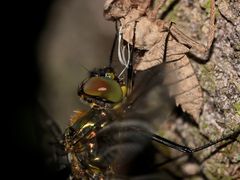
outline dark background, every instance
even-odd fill
[[[24,179],[46,179],[50,178],[45,165],[44,164],[44,160],[40,145],[36,140],[35,133],[35,122],[33,121],[37,119],[36,107],[37,109],[37,95],[41,84],[40,73],[37,63],[38,59],[37,54],[37,46],[41,32],[44,29],[50,8],[54,0],[36,0],[34,1],[25,1],[14,2],[12,7],[8,9],[8,21],[10,29],[10,33],[8,41],[10,45],[10,51],[8,54],[8,62],[10,80],[8,80],[10,89],[9,101],[11,101],[9,108],[10,112],[8,115],[8,122],[10,126],[10,132],[4,133],[5,134],[4,139],[9,142],[9,133],[11,134],[10,146],[6,146],[6,149],[9,155],[7,157],[7,171],[3,172],[7,175],[8,179],[17,179],[23,178]],[[11,117],[9,121],[9,116]]]

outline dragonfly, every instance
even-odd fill
[[[151,86],[152,79],[158,79],[154,71],[158,72],[159,69],[144,72],[144,80],[138,77],[139,82],[137,84],[137,75],[133,70],[134,62],[134,51],[135,53],[134,43],[135,35],[133,34],[133,41],[132,45],[124,42],[120,34],[116,34],[110,56],[109,66],[101,68],[97,68],[89,72],[89,77],[79,84],[77,93],[80,99],[89,105],[89,110],[85,112],[83,111],[76,111],[72,117],[69,125],[61,136],[61,140],[57,139],[58,145],[61,153],[56,151],[56,154],[63,154],[63,159],[58,159],[56,155],[54,160],[61,164],[61,171],[71,175],[65,175],[70,179],[125,179],[129,177],[140,177],[145,174],[156,171],[158,166],[165,163],[156,163],[154,158],[158,151],[154,144],[160,144],[184,153],[184,155],[192,154],[217,144],[225,140],[232,140],[237,138],[240,133],[240,128],[226,136],[196,148],[191,148],[172,141],[157,134],[150,125],[150,121],[147,121],[140,117],[134,117],[131,113],[135,104],[148,90]],[[122,70],[118,74],[113,66],[113,54],[116,44],[118,44],[118,61]],[[59,137],[60,131],[56,124],[50,120],[47,126],[52,129],[52,134]],[[138,88],[146,85],[149,88]],[[166,51],[163,58],[166,58]],[[118,29],[122,27],[115,26]]]

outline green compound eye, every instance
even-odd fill
[[[97,96],[105,99],[111,102],[116,103],[121,101],[123,97],[123,93],[121,88],[118,82],[114,80],[110,79],[106,77],[92,77],[84,84],[83,89],[84,93],[91,96]]]

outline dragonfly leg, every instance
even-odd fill
[[[135,44],[135,37],[136,39],[135,35],[136,27],[137,22],[135,21],[133,33],[132,44],[131,53],[130,51],[131,55],[130,53],[130,59],[127,70],[127,96],[130,95],[133,87],[133,77],[134,79],[133,75],[134,77],[133,66],[133,59]]]
[[[215,141],[210,142],[202,146],[195,148],[189,148],[189,147],[178,144],[160,136],[155,134],[151,134],[151,138],[152,140],[167,146],[169,147],[185,153],[192,153],[200,151],[216,144],[225,140],[236,138],[240,135],[240,128],[232,133],[219,139]]]

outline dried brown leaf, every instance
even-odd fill
[[[132,44],[133,33],[135,33],[135,47],[140,50],[144,50],[144,55],[137,58],[134,65],[134,69],[138,71],[145,70],[163,63],[167,35],[170,30],[170,34],[168,40],[166,52],[166,72],[164,80],[164,83],[168,85],[170,96],[174,96],[177,105],[181,105],[182,109],[194,117],[194,119],[198,119],[203,103],[202,91],[197,78],[187,56],[185,54],[192,48],[196,49],[201,52],[206,52],[207,48],[203,45],[196,42],[179,30],[175,24],[159,19],[154,18],[153,15],[157,13],[156,9],[151,10],[149,7],[151,2],[151,0],[141,2],[141,1],[116,0],[109,4],[104,16],[108,19],[120,20],[121,32],[123,35],[123,39],[129,43]],[[122,12],[118,12],[120,8]]]

